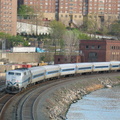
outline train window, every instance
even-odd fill
[[[47,73],[49,74],[56,73],[60,71],[55,70],[57,71],[51,71]]]
[[[35,78],[40,77],[44,75],[44,73],[39,73],[41,74],[34,75],[33,78]]]
[[[8,75],[14,75],[14,72],[8,72]]]
[[[70,68],[66,69],[61,70],[63,71],[73,71],[75,69],[73,68]]]
[[[16,73],[14,74],[20,76],[22,74],[20,73]]]

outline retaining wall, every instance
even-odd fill
[[[45,60],[49,58],[49,59],[53,59],[53,53],[0,53],[0,59],[8,59],[10,63],[24,63],[22,62],[27,63],[33,63],[31,62],[35,63],[39,63],[41,61],[41,57],[43,57],[44,55]]]

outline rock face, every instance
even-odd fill
[[[71,83],[64,85],[60,88],[54,91],[45,102],[44,105],[44,111],[49,119],[50,120],[66,120],[66,114],[68,110],[70,105],[73,103],[78,102],[76,101],[82,99],[83,96],[90,93],[90,92],[106,87],[106,85],[114,86],[120,84],[120,77],[114,76],[110,76],[112,77],[106,77],[90,78],[86,79],[78,80],[73,83]]]

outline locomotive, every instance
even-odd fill
[[[38,82],[47,80],[49,79],[58,78],[62,76],[68,76],[78,74],[88,73],[101,72],[119,71],[120,69],[120,61],[116,61],[114,62],[98,62],[78,63],[64,64],[50,65],[42,66],[27,68],[21,68],[13,70],[7,71],[6,74],[6,92],[11,93],[17,93],[21,91],[31,84],[34,84]]]

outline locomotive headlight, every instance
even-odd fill
[[[11,83],[6,84],[9,86],[10,84]]]

